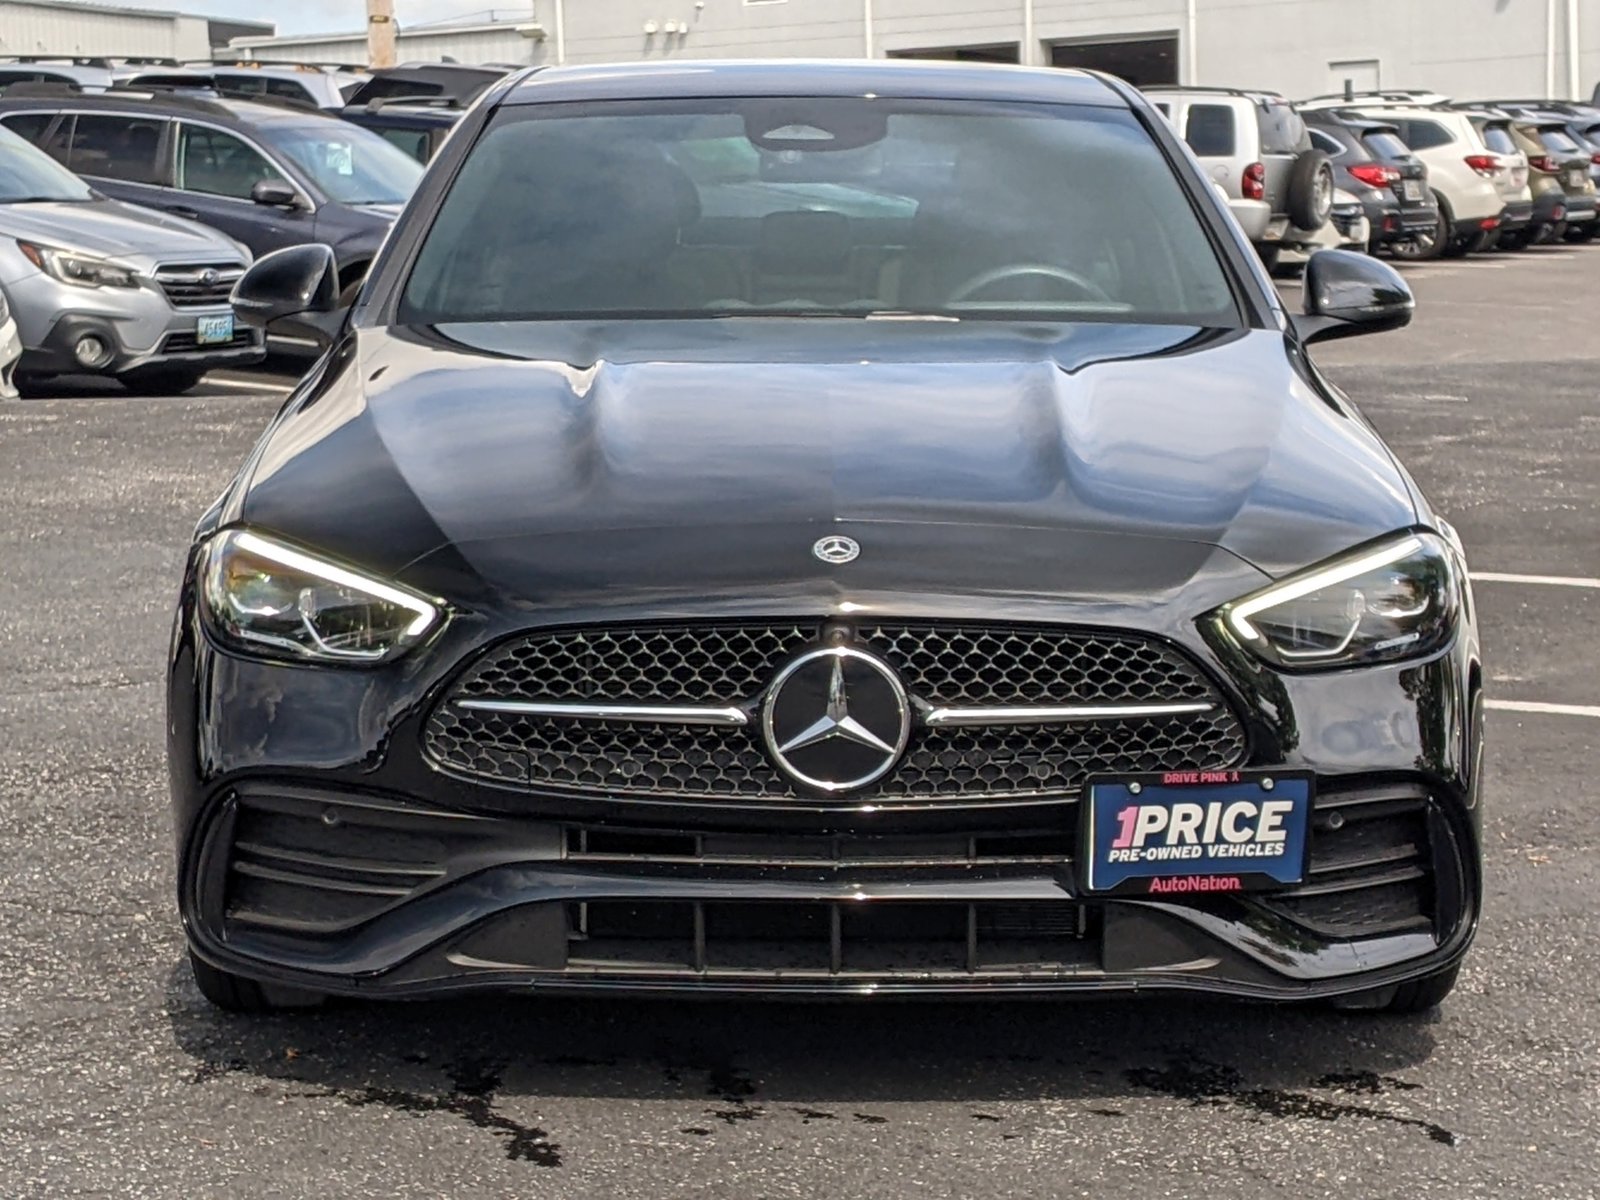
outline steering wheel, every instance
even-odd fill
[[[1087,298],[1110,302],[1114,299],[1093,281],[1082,275],[1062,267],[1040,263],[1021,263],[994,268],[977,274],[955,289],[947,302],[953,304],[967,300],[998,283],[1014,278],[1043,277],[1070,285]]]

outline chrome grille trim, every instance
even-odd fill
[[[455,707],[462,709],[571,720],[618,721],[730,727],[748,726],[750,718],[744,710],[736,707],[631,705],[539,702],[480,699],[454,700]]]
[[[1154,704],[931,708],[922,712],[922,722],[931,727],[964,727],[1042,725],[1085,721],[1135,719],[1213,712],[1217,705],[1208,701],[1163,704]]]
[[[162,264],[154,271],[154,279],[174,308],[214,307],[228,304],[234,284],[244,275],[244,266],[237,262]],[[203,277],[207,271],[215,273],[215,278],[208,283]]]

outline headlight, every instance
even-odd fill
[[[425,637],[441,621],[442,606],[414,594],[249,531],[231,530],[216,537],[208,547],[202,571],[203,610],[211,628],[222,640],[247,648],[311,660],[373,663],[399,654]]]
[[[1444,539],[1428,532],[1399,537],[1323,564],[1224,607],[1221,614],[1237,640],[1274,667],[1300,670],[1370,664],[1423,656],[1447,644],[1454,631],[1460,602],[1460,559]]]
[[[17,244],[23,255],[38,268],[61,282],[88,287],[138,288],[140,282],[132,271],[92,256],[35,244],[19,240]]]

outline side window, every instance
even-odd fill
[[[377,131],[386,140],[420,162],[426,162],[428,158],[429,135],[427,131],[419,130],[390,128]]]
[[[1426,150],[1448,145],[1454,140],[1451,134],[1439,123],[1426,120],[1409,120],[1404,123],[1403,135],[1412,150]]]
[[[258,75],[247,73],[216,73],[214,77],[221,91],[226,95],[247,96],[259,96],[265,93],[265,80]]]
[[[77,174],[138,183],[160,183],[158,155],[165,120],[161,118],[148,118],[122,114],[100,114],[78,113],[65,164]]]
[[[1261,140],[1261,148],[1263,154],[1296,154],[1306,146],[1307,128],[1303,120],[1289,105],[1282,103],[1269,103],[1257,109]]]
[[[274,78],[266,80],[266,94],[303,104],[312,102],[312,98],[308,90],[301,84],[292,80]]]
[[[224,131],[182,123],[179,128],[175,185],[180,189],[248,200],[256,183],[262,180],[283,180],[283,176],[266,158],[239,138]]]
[[[1337,139],[1319,130],[1311,130],[1310,135],[1314,147],[1328,154],[1330,158],[1336,159],[1342,156],[1347,152],[1347,148]]]
[[[1185,138],[1196,155],[1203,157],[1226,157],[1235,154],[1235,122],[1233,109],[1227,105],[1195,104],[1189,107],[1186,121]]]
[[[55,113],[20,113],[7,115],[0,119],[0,124],[25,140],[35,145],[39,145]]]

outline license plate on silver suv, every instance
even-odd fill
[[[201,317],[197,318],[196,333],[196,344],[201,345],[229,344],[234,339],[234,317],[231,313],[226,315]]]
[[[1411,180],[1405,180],[1403,184],[1402,196],[1405,201],[1412,202],[1419,202],[1423,199],[1421,181]]]
[[[1565,186],[1570,187],[1581,187],[1584,181],[1585,176],[1585,172],[1579,169],[1569,169],[1565,174]]]

